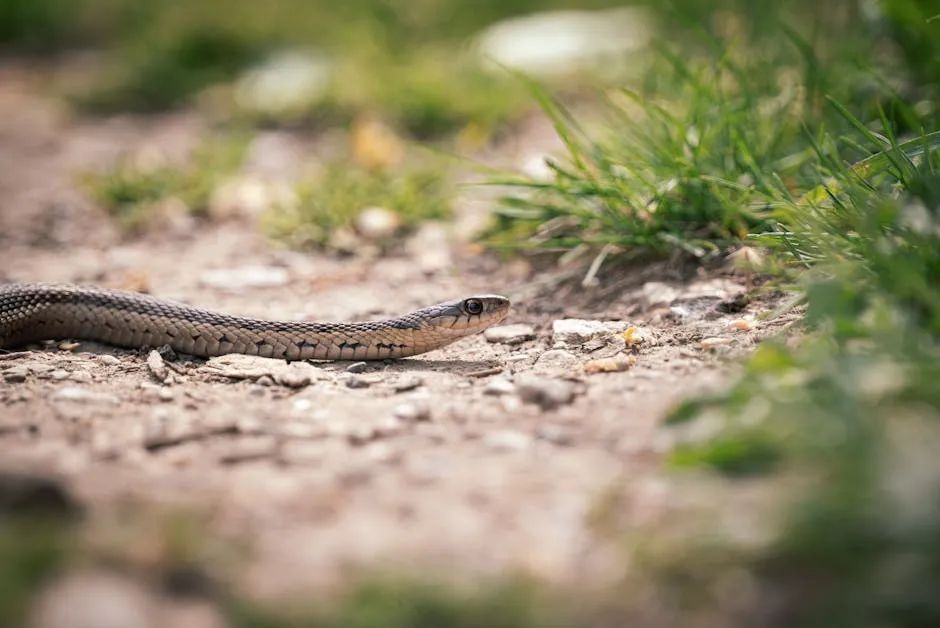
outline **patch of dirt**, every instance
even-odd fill
[[[227,312],[268,318],[350,320],[394,315],[446,299],[485,291],[506,294],[516,305],[506,324],[528,323],[536,338],[513,344],[489,343],[480,335],[414,359],[373,363],[349,373],[350,363],[312,363],[308,383],[278,384],[276,360],[258,360],[254,377],[232,377],[213,363],[185,358],[167,362],[168,376],[156,379],[146,354],[83,343],[64,351],[55,344],[0,356],[0,472],[36,473],[60,478],[89,515],[89,525],[104,530],[129,509],[199,512],[210,538],[230,539],[245,548],[237,570],[225,576],[253,595],[279,597],[338,582],[360,570],[396,568],[466,575],[523,572],[554,581],[603,582],[619,579],[623,564],[591,519],[613,485],[635,493],[623,516],[647,517],[664,502],[651,487],[663,479],[662,455],[669,441],[658,427],[663,414],[686,396],[721,385],[733,370],[727,357],[742,354],[792,319],[759,320],[776,299],[740,300],[744,280],[715,273],[677,280],[661,266],[605,280],[598,288],[571,290],[552,273],[521,277],[518,268],[454,244],[449,264],[430,270],[403,256],[376,260],[287,252],[271,246],[248,219],[168,227],[140,239],[125,241],[76,186],[76,173],[107,163],[125,151],[150,147],[176,155],[189,149],[205,125],[192,113],[147,118],[75,119],[42,95],[14,65],[0,75],[0,245],[4,252],[0,280],[87,282],[134,289]],[[605,334],[559,346],[552,321],[571,317],[616,322]],[[249,268],[278,269],[274,283],[226,289],[205,278],[211,270],[246,274]],[[621,356],[611,372],[588,373],[584,363]],[[302,160],[317,154],[316,138],[307,138],[303,149],[292,148]]]

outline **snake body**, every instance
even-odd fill
[[[81,285],[13,283],[0,286],[0,350],[46,339],[72,339],[91,340],[127,348],[159,347],[168,345],[178,352],[204,357],[235,353],[296,360],[309,359],[332,360],[370,360],[407,357],[433,350],[499,322],[509,313],[509,299],[494,295],[484,295],[438,304],[388,320],[347,323],[260,320],[214,312],[137,293]]]

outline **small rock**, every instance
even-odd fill
[[[732,344],[735,339],[720,337],[710,337],[702,340],[698,343],[700,348],[709,350],[714,349]]]
[[[302,388],[308,386],[312,381],[312,375],[307,369],[301,368],[293,368],[294,364],[289,367],[277,370],[273,375],[274,380],[276,383],[289,388]]]
[[[179,360],[179,356],[169,344],[165,344],[155,349],[157,352],[165,362],[175,362]]]
[[[489,342],[511,345],[520,344],[525,341],[534,339],[536,336],[534,328],[530,325],[524,324],[514,324],[492,327],[485,330],[484,335],[485,339]]]
[[[504,378],[497,378],[489,381],[484,387],[483,394],[497,396],[512,394],[515,390],[515,386],[512,381]]]
[[[746,319],[736,319],[738,320],[731,321],[728,325],[739,331],[750,331],[753,327],[753,323]]]
[[[98,361],[104,364],[113,366],[120,364],[120,360],[116,357],[112,355],[105,354],[98,356]]]
[[[561,319],[553,321],[552,332],[552,337],[556,347],[579,345],[596,338],[614,333],[619,333],[628,327],[628,323],[616,321],[605,321],[574,319]]]
[[[356,231],[365,238],[374,241],[386,239],[394,235],[401,227],[402,219],[395,211],[382,207],[369,207],[360,211],[355,220]]]
[[[669,313],[671,317],[677,320],[683,320],[689,318],[691,315],[691,311],[687,307],[679,305],[674,305],[669,308]]]
[[[617,355],[615,356],[593,360],[586,362],[583,367],[585,372],[590,374],[616,372],[626,371],[636,364],[636,358],[632,356]]]
[[[628,58],[629,54],[643,48],[655,34],[655,28],[648,13],[637,7],[628,7],[591,11],[585,10],[543,11],[510,18],[489,25],[477,38],[476,46],[479,56],[489,64],[503,70],[507,67],[527,75],[545,78],[582,74],[611,61]]]
[[[489,447],[496,450],[505,451],[521,451],[526,449],[530,446],[532,439],[528,434],[514,430],[499,430],[487,433],[484,437],[484,443]]]
[[[575,394],[575,387],[573,383],[565,380],[533,376],[525,376],[516,378],[515,386],[518,396],[523,402],[537,404],[541,409],[546,410],[573,402]]]
[[[71,380],[80,383],[90,383],[93,379],[90,373],[82,371],[71,372],[70,377]]]
[[[256,176],[241,175],[222,183],[215,189],[209,201],[208,212],[212,218],[221,219],[240,216],[249,218],[259,216],[272,207],[291,207],[297,202],[293,191],[284,183],[267,181]]]
[[[363,361],[359,361],[361,362],[356,362],[350,365],[345,370],[350,373],[361,373],[365,372],[368,368],[368,363]]]
[[[157,381],[161,382],[165,382],[169,376],[169,371],[162,357],[159,352],[155,350],[151,350],[148,355],[146,363],[150,372]]]
[[[57,381],[61,381],[69,378],[69,372],[63,369],[56,369],[49,373],[50,379]]]
[[[318,377],[320,372],[315,366],[302,362],[286,363],[282,360],[235,354],[230,354],[211,358],[204,367],[218,375],[234,379],[245,379],[254,380],[263,385],[272,385],[276,383],[283,386],[294,388],[301,388],[308,385]]]
[[[536,361],[536,366],[544,368],[570,368],[580,364],[580,359],[575,355],[568,351],[560,349],[552,349],[541,354]]]
[[[581,352],[586,353],[592,353],[604,348],[608,345],[608,339],[604,338],[596,338],[586,342],[582,345],[580,347]]]
[[[58,348],[65,351],[73,351],[80,346],[80,342],[68,341],[63,341],[58,344]]]
[[[345,381],[346,387],[353,389],[361,389],[370,387],[371,383],[367,379],[360,377],[351,377]]]
[[[30,373],[30,369],[24,365],[19,365],[7,369],[4,373],[4,378],[6,382],[13,383],[20,383],[26,381]]]
[[[290,119],[307,114],[329,85],[333,67],[325,56],[316,51],[297,49],[278,52],[243,74],[235,84],[234,96],[239,107],[248,111],[280,119]]]
[[[642,288],[642,292],[644,300],[648,306],[653,306],[659,304],[663,304],[667,305],[678,299],[680,294],[677,289],[667,284],[660,282],[646,282]]]
[[[404,430],[404,420],[400,417],[394,416],[379,420],[373,427],[373,432],[376,439],[391,438],[401,434]]]
[[[569,429],[559,425],[549,424],[541,424],[536,429],[536,436],[541,439],[557,445],[569,445],[573,443],[573,439]]]
[[[397,405],[394,409],[393,413],[395,417],[404,421],[411,422],[418,422],[429,421],[431,417],[431,413],[429,404],[423,401],[417,401],[413,402],[408,402]]]
[[[112,395],[93,391],[77,386],[66,386],[56,390],[52,393],[50,398],[54,401],[65,401],[81,403],[98,404],[118,404],[118,399]]]
[[[416,389],[424,384],[423,379],[417,376],[407,376],[398,380],[392,384],[393,390],[397,393],[405,392]]]

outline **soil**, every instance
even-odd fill
[[[28,473],[56,478],[86,513],[87,535],[96,544],[146,566],[165,560],[167,531],[143,532],[184,512],[202,529],[189,558],[253,596],[278,598],[341,582],[360,572],[395,570],[455,577],[525,573],[553,582],[605,582],[621,577],[621,555],[597,529],[595,514],[612,490],[633,496],[618,503],[625,517],[652,520],[667,513],[664,415],[683,398],[727,383],[737,357],[791,320],[761,318],[777,301],[770,295],[742,301],[746,278],[722,271],[682,273],[670,263],[608,270],[597,286],[581,287],[579,274],[552,269],[537,273],[525,262],[498,259],[451,233],[428,264],[404,252],[381,257],[287,251],[267,241],[251,215],[180,220],[128,238],[83,193],[79,176],[131,153],[185,156],[209,125],[195,112],[146,117],[79,118],[47,94],[28,67],[0,66],[0,281],[84,282],[138,290],[226,312],[269,318],[336,320],[381,318],[461,295],[501,292],[515,301],[507,324],[530,324],[536,338],[515,344],[490,343],[481,334],[417,358],[355,366],[340,362],[303,365],[303,377],[281,381],[283,362],[256,360],[246,376],[230,363],[168,356],[161,369],[148,366],[148,353],[85,343],[54,343],[0,355],[0,473]],[[318,157],[320,137],[283,131],[262,131],[244,175],[270,176],[281,159],[295,172]],[[545,124],[535,121],[519,130],[496,154],[508,163],[552,143]],[[565,343],[553,336],[553,322],[567,317],[617,322],[597,337]],[[236,284],[260,268],[269,279],[225,287],[213,272],[230,272]],[[584,364],[609,358],[627,370],[594,373]],[[421,251],[423,234],[402,250]]]

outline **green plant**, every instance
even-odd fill
[[[810,336],[794,347],[775,342],[761,347],[748,362],[742,380],[723,395],[685,405],[672,419],[681,425],[706,415],[721,423],[715,436],[702,442],[685,442],[673,453],[676,463],[700,462],[728,472],[714,454],[734,442],[738,459],[779,461],[762,469],[781,468],[814,480],[793,507],[776,544],[749,561],[769,589],[787,597],[786,617],[789,625],[867,626],[871,625],[926,626],[940,621],[940,607],[922,584],[940,579],[940,467],[920,440],[940,436],[940,390],[936,385],[940,361],[940,133],[932,132],[900,142],[887,125],[877,134],[836,102],[834,107],[856,131],[854,139],[823,135],[814,142],[816,185],[802,193],[778,187],[772,197],[784,231],[767,236],[803,273]],[[849,166],[840,155],[842,149],[871,154]]]
[[[206,141],[195,150],[188,163],[182,166],[165,164],[151,166],[136,164],[128,160],[120,161],[107,171],[83,175],[83,184],[93,199],[104,207],[121,226],[130,231],[139,231],[158,219],[169,201],[178,201],[178,207],[198,215],[205,213],[212,193],[223,178],[229,175],[241,165],[248,143],[244,136],[236,134]]]
[[[341,163],[334,163],[326,168],[318,177],[299,183],[296,202],[275,207],[265,218],[265,229],[274,237],[294,246],[328,246],[337,244],[332,238],[339,231],[349,233],[363,210],[372,207],[380,207],[390,211],[395,220],[400,222],[400,229],[409,230],[422,221],[448,218],[451,210],[446,176],[441,171],[432,169],[411,169],[399,174],[381,170],[372,170]]]

